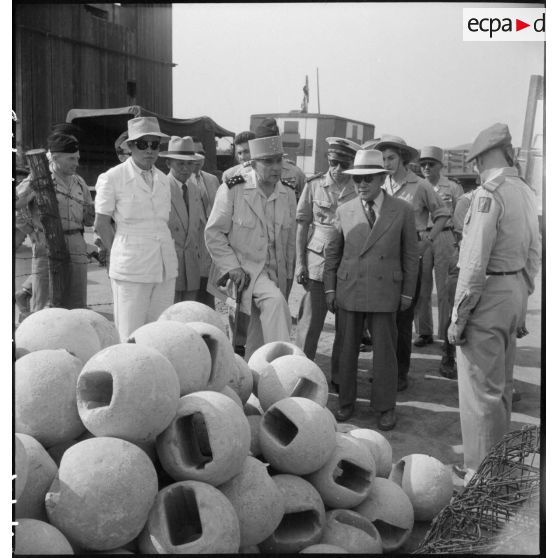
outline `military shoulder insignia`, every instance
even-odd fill
[[[250,166],[251,166],[251,160],[249,160],[242,163],[242,168],[246,168]]]
[[[245,177],[239,174],[232,177],[226,180],[226,183],[229,189],[230,189],[235,186],[246,182],[246,181]]]
[[[491,192],[492,192],[496,191],[501,184],[505,181],[505,176],[498,176],[482,184],[482,187],[487,190]]]
[[[295,189],[296,184],[296,180],[293,178],[282,178],[281,181],[282,184],[292,189]]]
[[[488,197],[479,197],[478,202],[477,211],[479,212],[488,213],[490,210],[492,199]]]
[[[324,171],[311,176],[306,180],[307,183],[315,179],[322,177],[327,173]]]

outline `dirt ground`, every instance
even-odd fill
[[[442,341],[436,340],[434,344],[421,348],[413,347],[408,389],[397,396],[397,424],[394,430],[383,433],[392,445],[394,462],[407,455],[414,453],[424,453],[439,459],[451,469],[451,465],[463,463],[460,429],[457,382],[443,378],[438,373]],[[515,384],[521,393],[521,400],[513,404],[512,429],[518,429],[527,424],[540,424],[541,389],[541,279],[539,275],[535,294],[530,297],[526,324],[530,334],[518,341],[514,372]],[[88,303],[90,308],[112,319],[112,301],[109,280],[105,269],[93,261],[88,268]],[[376,429],[376,419],[369,406],[370,385],[368,377],[372,353],[361,353],[359,361],[357,410],[350,423],[359,427]],[[331,350],[334,336],[333,314],[328,314],[320,340],[315,361],[329,379]],[[31,269],[31,250],[25,242],[15,253],[15,288],[19,287]],[[299,301],[303,293],[302,287],[294,285],[289,301],[293,323],[292,337],[294,338]],[[401,551],[410,552],[420,543],[428,527],[426,523],[416,525],[412,536]],[[337,395],[329,394],[328,407],[333,410],[337,407]],[[462,489],[462,481],[452,474],[455,490]],[[92,231],[86,231],[86,242],[92,242]],[[433,295],[434,321],[436,322],[436,299]]]

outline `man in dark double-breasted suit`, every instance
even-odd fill
[[[345,172],[352,175],[358,191],[358,197],[339,207],[334,224],[336,230],[325,250],[324,284],[328,309],[338,313],[337,335],[341,349],[337,374],[332,380],[333,387],[339,391],[339,408],[336,413],[337,420],[348,420],[354,412],[358,358],[362,329],[366,319],[372,335],[373,347],[373,379],[371,404],[380,414],[378,427],[384,431],[395,427],[395,406],[398,372],[396,350],[397,342],[396,311],[410,307],[415,289],[418,270],[418,243],[412,206],[407,202],[390,196],[381,189],[386,173],[381,152],[374,150],[359,150],[356,155],[354,168]]]

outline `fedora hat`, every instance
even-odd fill
[[[393,135],[388,134],[384,134],[376,144],[375,149],[381,151],[388,148],[392,148],[408,152],[411,161],[416,159],[419,155],[418,151],[414,148],[407,145],[405,141],[400,137]]]
[[[353,168],[345,171],[344,174],[357,175],[366,175],[384,173],[388,172],[384,166],[382,153],[380,151],[371,149],[362,149],[356,152]]]
[[[426,146],[421,149],[419,158],[419,162],[426,160],[434,160],[442,164],[443,164],[443,160],[444,152],[442,148],[435,146]]]
[[[158,157],[182,160],[193,161],[201,161],[204,157],[196,153],[195,145],[191,136],[182,137],[176,136],[171,136],[168,145],[167,151],[161,152]]]
[[[249,149],[252,160],[270,157],[278,155],[283,155],[285,154],[280,136],[271,136],[267,137],[258,138],[248,141]]]
[[[161,132],[158,120],[154,117],[139,117],[128,120],[127,124],[128,128],[128,138],[125,143],[128,143],[148,135],[161,137],[163,139],[169,138],[169,136]]]

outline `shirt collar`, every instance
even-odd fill
[[[149,169],[141,169],[134,161],[132,157],[129,157],[129,160],[133,169],[141,175],[142,173],[147,172],[153,172],[153,167],[152,167]]]
[[[498,176],[519,176],[518,170],[514,167],[502,167],[500,168],[496,168],[488,169],[482,172],[480,176],[481,183],[489,182]]]
[[[383,203],[385,194],[384,193],[383,189],[381,189],[378,195],[373,201],[373,207],[375,211],[376,214],[379,214],[381,212],[381,208]],[[363,206],[369,203],[361,199],[361,204],[362,202]]]

